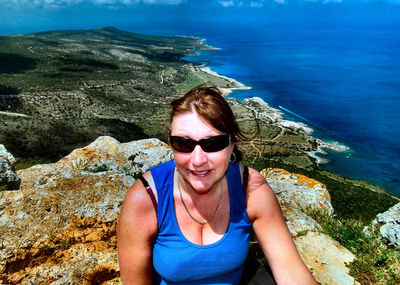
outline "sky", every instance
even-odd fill
[[[216,22],[243,21],[249,23],[253,18],[255,22],[261,17],[268,21],[285,21],[289,22],[304,21],[328,21],[332,19],[342,18],[344,22],[349,21],[373,21],[383,23],[394,21],[400,22],[400,0],[0,0],[0,35],[4,35],[62,29],[87,29],[111,26],[122,28],[126,26],[143,25],[149,21],[167,25],[166,21],[171,21],[171,14],[190,23],[190,21]]]

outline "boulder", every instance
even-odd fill
[[[385,212],[377,215],[375,219],[373,220],[372,225],[373,228],[379,228],[379,231],[382,237],[385,238],[398,248],[400,248],[400,202],[390,208]]]
[[[267,168],[269,169],[264,169],[260,172],[268,183],[273,184],[274,191],[281,203],[288,203],[300,209],[305,209],[314,208],[322,210],[330,214],[334,212],[331,202],[331,198],[326,186],[322,183],[316,180],[312,179],[300,174],[294,174],[282,169],[274,168]]]
[[[355,255],[328,236],[320,233],[321,227],[314,219],[307,215],[305,210],[314,209],[318,211],[323,211],[329,214],[333,214],[334,210],[331,203],[331,198],[325,185],[318,181],[299,174],[290,173],[286,170],[274,168],[263,169],[261,173],[272,188],[277,197],[290,232],[294,240],[301,257],[316,279],[320,284],[333,285],[342,285],[359,284],[349,274],[349,270],[347,265],[355,259]]]
[[[322,285],[346,285],[359,284],[349,274],[350,269],[346,266],[356,258],[351,252],[332,239],[328,236],[314,232],[309,232],[305,235],[294,238],[296,246],[302,258],[318,282]]]
[[[21,180],[18,176],[15,170],[15,167],[16,161],[12,154],[8,152],[4,145],[0,144],[0,190],[15,190],[19,189],[20,184]]]
[[[299,174],[294,174],[282,169],[270,168],[261,170],[261,174],[271,186],[278,199],[289,229],[293,237],[305,232],[312,231],[317,231],[322,228],[315,220],[305,214],[303,210],[314,209],[321,210],[331,214],[334,212],[331,202],[331,198],[325,185],[318,181]]]
[[[127,191],[134,181],[138,173],[170,159],[171,150],[163,143],[155,138],[127,143],[121,143],[110,137],[101,137],[86,147],[76,150],[56,163],[39,165],[18,172],[22,182],[19,191],[0,191],[0,234],[1,240],[0,263],[0,279],[6,284],[18,284],[22,283],[37,284],[99,284],[106,281],[110,284],[119,282],[119,271],[116,247],[116,225],[121,204]]]
[[[116,239],[116,226],[121,205],[128,190],[139,173],[171,159],[172,151],[167,145],[156,139],[151,139],[121,143],[111,137],[101,137],[87,146],[76,150],[56,163],[37,165],[17,172],[21,180],[20,191],[0,191],[0,280],[5,284],[120,284]],[[301,255],[307,265],[321,284],[352,284],[346,265],[353,258],[350,253],[328,237],[319,233],[320,225],[301,210],[310,207],[319,207],[329,212],[333,212],[329,195],[323,184],[305,177],[289,173],[282,170],[270,169],[262,172],[277,194],[290,230]]]

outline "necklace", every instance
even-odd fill
[[[179,183],[179,179],[177,179],[177,183],[179,192],[180,194],[180,198],[185,209],[190,218],[197,223],[204,225],[210,221],[214,216],[220,204],[222,197],[222,180],[221,178],[221,183],[219,199],[217,204],[215,208],[209,218],[206,220],[201,221],[193,217],[189,210],[188,209],[183,199],[182,195],[182,191]]]

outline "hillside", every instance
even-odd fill
[[[193,54],[193,49],[205,48],[199,39],[187,37],[154,37],[125,32],[114,28],[104,28],[90,31],[59,31],[22,35],[0,37],[0,109],[1,113],[0,140],[18,157],[29,157],[33,155],[54,159],[60,158],[79,145],[83,145],[103,134],[110,134],[123,141],[148,137],[161,129],[147,131],[154,123],[163,119],[171,96],[176,93],[176,87],[186,81],[190,70],[180,58]]]
[[[0,37],[0,141],[17,159],[19,169],[40,162],[54,162],[79,147],[86,145],[101,136],[111,136],[122,142],[154,137],[166,142],[165,126],[168,122],[170,100],[193,87],[207,81],[226,90],[230,88],[246,88],[233,80],[204,71],[182,59],[200,49],[211,49],[201,39],[189,37],[161,37],[140,35],[109,27],[93,30],[69,31],[57,31]],[[317,179],[328,186],[336,212],[346,217],[359,216],[365,220],[370,220],[396,203],[396,199],[373,185],[349,179],[321,170],[310,153],[318,150],[322,143],[312,137],[307,127],[301,124],[283,120],[279,112],[256,99],[243,102],[229,100],[242,128],[251,136],[255,130],[255,117],[261,128],[259,137],[238,146],[244,153],[245,163],[258,169],[269,167],[279,167]]]

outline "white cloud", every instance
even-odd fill
[[[224,7],[230,7],[235,5],[235,3],[231,0],[227,1],[219,1],[219,4],[223,6]]]
[[[263,3],[254,1],[253,1],[251,2],[250,2],[249,6],[253,8],[255,8],[262,7],[263,5]]]
[[[186,2],[182,0],[142,0],[143,3],[148,4],[161,4],[172,5],[176,5]]]
[[[35,7],[46,8],[59,8],[77,5],[80,4],[92,4],[102,6],[115,7],[122,6],[120,7],[134,5],[139,3],[150,4],[176,5],[187,2],[187,0],[0,0],[0,7],[5,7],[12,8],[10,7],[19,8],[24,8],[22,7],[31,8]]]
[[[223,7],[245,7],[260,8],[267,5],[274,4],[298,4],[302,2],[311,2],[323,4],[336,3],[356,3],[365,4],[380,1],[383,3],[400,4],[400,0],[202,0],[204,1],[196,0],[0,0],[0,9],[9,8],[32,8],[39,7],[37,8],[56,9],[72,6],[76,6],[82,4],[104,6],[110,8],[120,8],[132,6],[139,3],[151,5],[155,5],[159,4],[166,5],[177,5],[185,3],[189,4],[212,5],[214,2]]]

